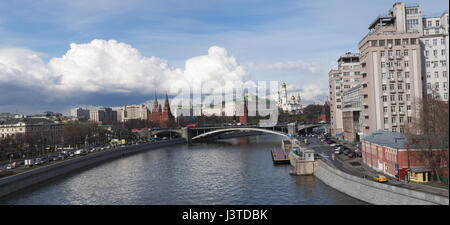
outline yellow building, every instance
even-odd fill
[[[410,181],[422,183],[426,183],[430,181],[431,177],[431,170],[424,167],[414,167],[410,169],[409,174]]]

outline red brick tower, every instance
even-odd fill
[[[171,112],[169,102],[167,93],[166,93],[164,109],[161,115],[160,123],[160,127],[163,128],[167,128],[171,127],[174,123],[174,117]]]
[[[155,126],[159,126],[161,115],[161,105],[158,104],[158,103],[156,95],[156,91],[154,97],[154,102],[153,107],[151,111],[150,120]]]
[[[239,112],[239,122],[242,124],[247,124],[248,122],[248,114],[247,101],[244,94],[242,96],[243,102],[241,104]]]

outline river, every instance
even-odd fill
[[[313,176],[295,176],[289,175],[289,165],[273,165],[270,150],[276,147],[280,147],[280,138],[273,135],[261,135],[257,136],[236,138],[191,145],[178,145],[149,151],[121,158],[79,171],[74,172],[68,175],[20,192],[0,201],[0,204],[31,205],[37,204],[52,205],[106,204],[121,205],[125,204],[136,205],[198,205],[248,205],[342,205],[367,204],[329,187]]]

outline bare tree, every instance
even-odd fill
[[[440,176],[442,175],[442,171],[444,167],[448,167],[448,161],[449,157],[448,153],[449,139],[449,107],[448,102],[437,100],[433,94],[422,99],[417,102],[417,114],[405,128],[405,135],[408,139],[407,148],[424,149],[419,152],[417,159],[419,161],[431,169],[433,173],[437,176],[438,181],[441,182]]]

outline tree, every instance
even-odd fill
[[[419,154],[417,160],[425,165],[432,170],[432,172],[436,175],[439,182],[441,182],[440,176],[442,175],[442,168],[446,166],[448,170],[448,161],[449,157],[448,153],[449,139],[449,107],[448,102],[438,100],[432,95],[419,100],[417,104],[417,113],[416,115],[405,129],[405,135],[408,140],[407,144],[408,148],[423,149]],[[437,148],[441,151],[436,151]]]

